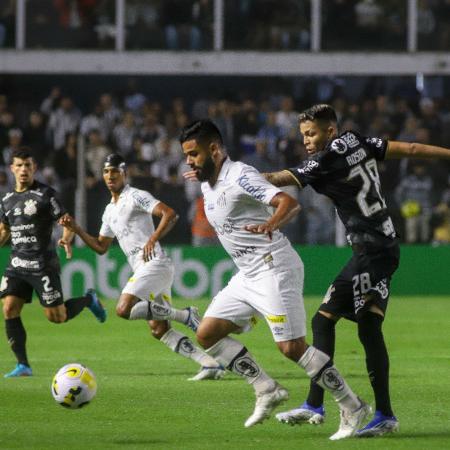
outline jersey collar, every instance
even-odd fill
[[[117,204],[119,200],[123,198],[123,197],[127,192],[130,188],[130,185],[128,184],[126,184],[120,194],[117,202],[114,202],[112,198],[110,202],[111,203]]]
[[[230,166],[232,162],[229,157],[225,157],[225,159],[222,165],[221,169],[217,178],[217,181],[223,181],[226,177],[230,168]]]

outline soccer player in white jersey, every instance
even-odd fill
[[[256,169],[240,162],[233,162],[226,155],[222,146],[222,138],[216,126],[210,120],[199,120],[185,127],[181,133],[180,140],[187,164],[193,169],[184,174],[185,179],[200,180],[205,202],[205,210],[208,220],[215,229],[222,244],[234,261],[239,270],[224,289],[217,294],[208,308],[197,330],[197,339],[201,346],[224,367],[246,379],[255,388],[256,402],[254,411],[244,424],[249,427],[262,422],[269,417],[274,408],[288,398],[288,392],[266,373],[242,344],[228,334],[249,330],[252,318],[256,315],[263,316],[270,328],[274,339],[280,351],[304,369],[309,377],[332,394],[338,403],[341,411],[341,421],[339,429],[330,439],[335,440],[352,436],[370,412],[370,408],[355,395],[334,366],[326,354],[306,343],[305,313],[302,295],[303,287],[303,263],[287,239],[278,229],[289,221],[300,209],[296,200],[266,181]],[[268,207],[275,208],[272,215]]]
[[[201,365],[200,372],[189,380],[220,379],[225,371],[215,360],[201,349],[195,346],[187,336],[170,327],[171,319],[185,324],[195,331],[199,321],[196,308],[188,307],[181,311],[170,306],[171,290],[174,273],[173,263],[161,247],[159,240],[170,231],[178,218],[174,210],[145,191],[134,188],[126,184],[126,165],[124,159],[119,154],[110,154],[105,161],[103,171],[104,181],[111,194],[111,201],[106,207],[103,215],[101,228],[98,237],[91,236],[78,225],[72,217],[67,215],[61,224],[74,232],[91,248],[99,254],[104,254],[116,237],[121,248],[134,272],[122,292],[116,307],[117,316],[127,319],[141,319],[148,320],[152,335],[180,355],[192,359]],[[155,230],[152,216],[160,217],[160,222]]]

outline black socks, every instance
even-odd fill
[[[7,338],[12,350],[17,358],[18,363],[24,364],[29,366],[26,351],[26,332],[20,317],[10,319],[5,319],[5,326]]]

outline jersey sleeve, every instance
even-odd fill
[[[245,165],[237,178],[237,183],[243,190],[248,195],[252,197],[256,200],[269,206],[273,197],[282,191],[270,183],[253,167]]]
[[[2,201],[0,201],[0,222],[5,224],[9,226],[9,222],[5,212],[4,205]]]
[[[384,139],[376,137],[364,137],[363,139],[366,145],[366,147],[372,154],[376,160],[384,160],[386,153],[388,145],[388,141]]]
[[[55,191],[51,188],[49,191],[50,213],[54,220],[56,221],[61,217],[67,212],[65,208],[57,196]]]
[[[288,170],[296,180],[300,187],[304,187],[316,181],[326,174],[323,161],[319,159],[307,159],[302,162],[298,167],[288,169]]]
[[[115,235],[109,224],[107,211],[105,211],[102,217],[102,224],[99,233],[100,236],[104,236],[106,237],[113,238],[116,236]]]
[[[161,202],[154,197],[148,192],[141,190],[136,190],[132,193],[132,197],[135,207],[139,210],[152,214],[154,207]]]

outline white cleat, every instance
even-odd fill
[[[356,433],[361,426],[365,419],[370,415],[372,411],[370,406],[361,400],[361,405],[356,411],[352,411],[341,409],[340,414],[341,419],[340,424],[338,431],[329,438],[331,440],[338,440],[350,437],[356,434]]]
[[[283,402],[287,400],[289,396],[288,391],[282,387],[277,383],[274,389],[270,391],[263,392],[257,395],[256,403],[255,408],[252,415],[246,420],[245,425],[246,428],[250,427],[263,422],[265,419],[269,418],[273,410],[279,405]]]
[[[195,376],[188,379],[190,381],[216,380],[218,380],[224,377],[226,371],[225,370],[222,366],[217,366],[219,367],[202,367],[201,369]]]
[[[305,402],[304,404],[297,408],[287,411],[276,414],[276,419],[281,422],[287,424],[292,425],[307,423],[314,425],[318,425],[323,423],[325,419],[325,412],[323,406],[322,406],[316,408],[309,405]]]

